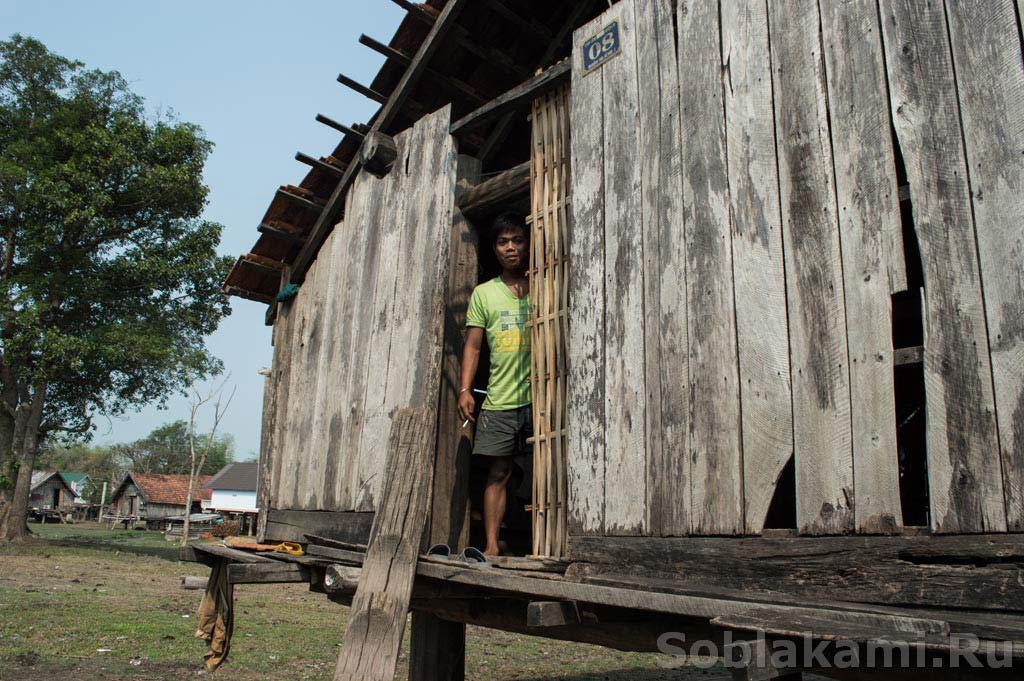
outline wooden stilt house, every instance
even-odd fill
[[[383,105],[365,126],[316,117],[344,134],[337,148],[323,158],[296,156],[312,168],[300,184],[280,188],[259,228],[261,237],[229,274],[224,291],[266,303],[274,334],[274,366],[266,382],[260,464],[261,539],[303,541],[309,554],[292,575],[348,604],[362,564],[364,587],[374,543],[394,521],[395,494],[422,506],[423,538],[407,524],[405,542],[465,546],[473,533],[471,435],[456,412],[456,391],[466,302],[474,285],[495,273],[485,229],[495,211],[513,206],[530,216],[535,438],[526,538],[510,548],[530,557],[482,570],[413,557],[405,598],[413,597],[413,678],[459,678],[464,623],[641,650],[656,650],[666,630],[748,646],[806,635],[817,641],[911,638],[932,662],[949,653],[956,632],[977,636],[987,653],[1024,638],[1024,200],[1024,68],[1019,4],[1013,0],[685,1],[432,0],[419,5],[395,1],[409,12],[390,44],[360,39],[388,59],[369,87],[338,77]],[[929,679],[1004,674],[990,661],[984,670],[931,669]],[[399,452],[418,441],[430,443],[413,479]],[[864,668],[840,672],[803,659],[801,666],[844,679],[878,675]],[[426,426],[392,426],[409,408],[426,410]],[[237,553],[207,550],[203,560],[245,560]],[[260,569],[245,567],[233,580],[260,582]],[[907,668],[886,672],[919,679]]]

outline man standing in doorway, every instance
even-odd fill
[[[472,392],[472,383],[477,371],[481,348],[485,335],[490,352],[488,389],[477,428],[473,454],[489,458],[488,478],[484,496],[484,516],[486,539],[485,555],[494,556],[499,554],[498,538],[506,507],[507,484],[512,474],[512,457],[528,452],[527,439],[532,436],[531,359],[529,282],[527,276],[529,245],[529,232],[522,217],[512,213],[503,213],[494,220],[492,232],[493,250],[502,269],[501,275],[476,287],[473,292],[467,313],[467,332],[461,367],[459,409],[464,419],[474,420],[475,401]]]

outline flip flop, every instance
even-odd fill
[[[490,564],[487,558],[483,552],[473,547],[466,547],[460,555],[456,559],[471,565],[489,566]]]
[[[426,555],[431,556],[437,556],[445,558],[451,558],[451,548],[446,544],[436,544],[429,549]]]

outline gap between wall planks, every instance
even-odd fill
[[[737,348],[731,246],[730,201],[722,79],[719,14],[716,3],[696,3],[678,13],[679,39],[679,76],[682,119],[682,215],[685,226],[686,310],[688,316],[690,408],[689,433],[686,446],[691,460],[692,535],[736,535],[744,532],[743,483]]]
[[[875,2],[839,3],[819,1],[834,163],[848,334],[856,531],[865,534],[899,533],[903,525],[901,507],[895,414],[891,309],[891,293],[906,289],[901,223],[885,83],[885,65]]]
[[[831,145],[829,135],[818,13],[815,2],[769,1],[769,21],[779,175],[791,348],[797,512],[797,527],[804,534],[842,534],[854,529],[854,492],[847,331]]]
[[[568,116],[569,96],[567,86],[533,100],[532,108],[531,213],[528,222],[532,232],[530,269],[533,423],[533,555],[562,558],[567,553],[565,407],[566,355],[566,319],[568,296],[569,180],[568,171],[569,137]]]
[[[793,422],[786,292],[773,117],[774,106],[766,3],[755,0],[740,0],[722,4],[722,63],[727,65],[723,75],[728,86],[724,89],[732,238],[732,251],[740,388],[745,530],[748,535],[761,533],[777,483],[788,460],[793,456]]]
[[[1019,19],[1010,0],[947,0],[946,8],[966,150],[967,167],[980,262],[993,376],[995,403],[1002,461],[1008,526],[1011,531],[1024,531],[1024,265],[1024,228],[1020,225],[1024,209],[1024,65],[1020,49]]]
[[[924,267],[924,366],[927,406],[927,442],[929,482],[933,530],[944,533],[1002,532],[1007,529],[1001,470],[992,459],[999,450],[994,412],[995,407],[977,251],[956,95],[956,84],[943,5],[896,0],[882,6],[881,21],[887,60],[892,116],[905,160],[916,229]]]

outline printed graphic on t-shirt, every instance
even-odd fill
[[[527,325],[529,318],[529,313],[503,310],[500,313],[499,328],[495,332],[495,343],[494,352],[514,352],[530,348],[530,335]]]

